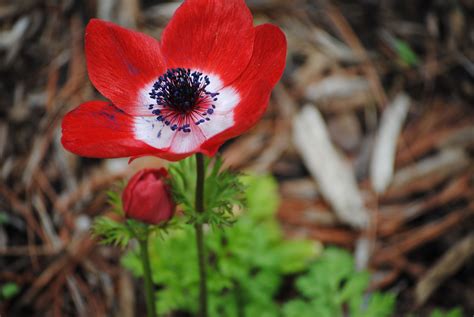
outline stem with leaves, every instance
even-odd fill
[[[206,264],[203,231],[203,225],[201,221],[198,221],[195,225],[199,270],[200,281],[199,288],[200,292],[199,301],[199,317],[207,317],[208,313],[207,304],[207,292],[206,269]],[[205,173],[204,158],[202,154],[198,153],[196,155],[196,167],[197,173],[196,184],[195,207],[197,213],[202,214],[204,211],[204,187]]]
[[[149,233],[147,227],[144,237],[137,237],[139,242],[140,248],[140,253],[143,266],[144,277],[145,289],[146,302],[147,312],[147,317],[156,317],[155,305],[155,301],[153,287],[150,260],[148,249],[148,239]]]

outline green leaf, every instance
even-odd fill
[[[343,303],[358,295],[363,294],[369,283],[369,272],[357,272],[350,276],[342,288],[341,292],[339,293],[338,300],[339,303]]]
[[[257,302],[263,303],[272,298],[267,295],[270,294],[276,294],[280,285],[282,281],[282,276],[279,271],[273,270],[261,270],[255,274],[252,274],[253,277],[247,276],[248,280],[240,281],[246,290],[246,294],[250,297]]]
[[[92,228],[92,232],[93,236],[100,238],[102,244],[118,246],[124,248],[128,245],[129,241],[134,237],[133,233],[130,231],[126,224],[118,222],[107,217],[103,216],[95,218]]]
[[[194,204],[196,176],[196,163],[194,157],[189,157],[185,159],[168,165],[168,171],[170,174],[170,183],[172,190],[174,200],[179,204],[180,204],[186,214],[192,214],[194,210]]]
[[[0,225],[6,224],[10,221],[10,217],[9,217],[8,213],[4,212],[0,212]]]
[[[439,309],[435,309],[435,310],[431,312],[430,317],[461,317],[463,316],[463,312],[461,308],[457,307],[444,312]]]
[[[377,292],[372,294],[367,307],[364,311],[360,316],[363,317],[387,317],[392,316],[395,306],[396,295],[389,293],[382,294]]]
[[[141,261],[141,259],[138,253],[138,249],[135,250],[131,251],[130,251],[123,255],[120,261],[121,265],[125,267],[131,271],[133,275],[139,277],[143,276],[143,267]]]
[[[297,300],[292,300],[287,303],[283,306],[283,313],[284,317],[314,317],[315,315],[311,305],[308,303],[300,299],[295,299]]]
[[[2,298],[7,300],[15,296],[19,293],[20,289],[18,285],[17,284],[12,282],[7,282],[9,283],[3,284],[0,288],[0,293]]]
[[[249,316],[270,317],[274,317],[279,315],[279,309],[277,305],[273,301],[269,300],[265,302],[258,302],[254,301],[247,305],[246,306],[244,310],[245,312],[245,316]]]
[[[275,215],[278,208],[279,202],[278,185],[275,179],[270,176],[261,176],[257,177],[251,176],[242,176],[240,179],[246,187],[247,195],[246,199],[247,205],[246,211],[250,216],[256,220],[263,219],[267,219]]]
[[[124,216],[123,206],[122,203],[121,194],[126,185],[125,181],[120,181],[115,184],[114,183],[113,189],[108,190],[107,193],[108,202],[111,206],[113,212],[120,216]]]
[[[343,316],[344,307],[349,306],[352,317],[379,317],[389,316],[393,313],[395,298],[392,294],[381,294],[377,293],[373,294],[365,306],[364,303],[364,294],[369,282],[369,276],[368,272],[357,272],[354,268],[354,261],[352,255],[344,250],[336,248],[327,248],[317,260],[313,262],[307,274],[302,276],[297,279],[296,284],[297,288],[307,300],[305,303],[311,306],[311,310],[315,316],[321,316],[336,317]]]
[[[234,207],[243,207],[243,187],[238,177],[238,174],[225,170],[221,170],[222,164],[222,159],[218,157],[212,161],[206,157],[205,162],[206,174],[205,172],[204,198],[205,212],[200,214],[195,211],[194,201],[196,176],[196,164],[194,156],[186,159],[169,165],[169,171],[171,175],[170,183],[175,201],[180,204],[187,218],[187,222],[192,224],[197,223],[207,223],[214,227],[229,226],[234,222]]]
[[[296,273],[303,270],[307,267],[310,261],[316,258],[322,251],[322,245],[316,241],[302,240],[290,240],[286,241],[276,248],[276,252],[280,258],[278,262],[281,272],[287,274]]]
[[[416,54],[411,48],[407,42],[397,39],[396,38],[394,47],[397,53],[400,58],[406,65],[411,66],[416,66],[419,62],[418,56]]]
[[[311,267],[308,274],[297,279],[296,285],[302,294],[310,298],[326,297],[331,298],[333,303],[337,303],[337,297],[340,286],[354,271],[354,264],[351,255],[346,251],[334,248],[326,248],[319,259]]]

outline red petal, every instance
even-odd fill
[[[157,224],[170,219],[173,215],[175,206],[170,194],[170,190],[164,179],[167,177],[167,170],[163,169],[145,169],[140,171],[131,178],[124,190],[122,194],[122,200],[126,216],[130,218],[139,220],[153,224]]]
[[[236,89],[241,95],[241,100],[234,111],[234,126],[209,139],[201,147],[202,152],[209,155],[214,155],[220,145],[228,139],[241,134],[253,127],[265,112],[270,97],[271,91],[282,75],[285,65],[286,54],[287,48],[286,39],[282,31],[277,27],[270,24],[265,24],[255,28],[256,32],[254,50],[253,54],[248,66],[244,72],[231,86]]]
[[[248,64],[253,51],[254,31],[251,13],[243,0],[186,0],[178,9],[162,34],[162,50],[168,61],[173,67],[181,67],[197,69],[205,73],[212,73],[218,75],[226,86],[241,74]]]
[[[78,155],[86,157],[103,158],[109,158],[152,155],[164,158],[170,160],[177,160],[182,158],[182,155],[178,155],[161,151],[146,144],[134,138],[133,125],[133,117],[127,114],[110,103],[101,101],[90,101],[81,105],[67,114],[64,118],[62,124],[62,144],[68,150]]]
[[[265,82],[273,88],[281,77],[283,73],[285,66],[287,47],[286,39],[284,33],[277,26],[270,24],[263,24],[255,28],[255,37],[254,50],[248,66],[242,74],[232,85],[240,91],[244,91],[253,86],[255,82]]]
[[[151,84],[153,80],[158,78],[166,69],[162,55],[159,42],[153,38],[142,33],[132,31],[109,22],[93,19],[87,25],[85,37],[85,47],[89,77],[96,88],[106,97],[121,109],[130,114],[137,115],[151,115],[145,104],[146,100],[140,95],[140,90]]]

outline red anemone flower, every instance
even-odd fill
[[[178,160],[197,152],[212,156],[225,141],[241,134],[253,126],[260,118],[266,109],[272,89],[280,78],[284,69],[286,54],[286,38],[279,28],[270,24],[254,27],[251,13],[243,0],[185,0],[176,12],[164,31],[160,42],[146,35],[123,28],[112,23],[94,19],[87,25],[85,37],[85,50],[89,77],[93,84],[110,102],[92,101],[84,103],[66,115],[62,125],[62,143],[66,149],[81,156],[101,158],[130,157],[152,155],[171,160]]]

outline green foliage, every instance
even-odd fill
[[[256,221],[263,220],[270,220],[276,212],[279,204],[278,187],[276,181],[270,177],[261,177],[243,176],[240,178],[246,189],[246,195],[245,199],[247,204],[246,214]]]
[[[7,224],[10,220],[8,213],[0,211],[0,225]]]
[[[20,289],[18,285],[17,284],[12,282],[8,282],[0,286],[0,298],[3,299],[7,300],[15,296],[19,293]]]
[[[118,222],[110,218],[103,216],[95,218],[92,228],[92,233],[94,237],[101,238],[101,243],[104,244],[118,246],[124,248],[128,245],[129,241],[134,237],[132,231],[127,227],[126,223]]]
[[[136,238],[139,240],[145,240],[148,235],[163,238],[163,234],[166,234],[170,228],[175,228],[179,226],[179,223],[173,219],[169,222],[158,225],[151,225],[130,219],[127,219],[122,222],[117,221],[105,216],[95,218],[92,228],[92,235],[97,238],[101,239],[100,242],[101,244],[118,246],[124,249],[129,243],[131,239]]]
[[[118,190],[111,190],[107,191],[108,202],[112,207],[112,211],[118,215],[120,216],[124,216],[124,213],[122,203],[121,194],[123,190],[125,187],[125,183],[121,182],[118,187]]]
[[[170,174],[170,183],[172,190],[174,200],[180,204],[182,208],[186,213],[190,213],[194,211],[194,201],[196,185],[196,163],[193,156],[189,158],[173,163],[168,166],[168,171]]]
[[[92,227],[92,235],[97,238],[101,239],[101,244],[118,246],[124,248],[128,245],[129,241],[134,237],[132,232],[126,223],[117,221],[105,216],[102,216],[95,218]],[[111,207],[113,212],[123,219],[124,214],[121,197],[121,193],[126,184],[122,182],[118,186],[118,190],[111,190],[107,191],[108,202]]]
[[[195,174],[196,162],[191,158],[174,164],[169,168],[174,198],[184,211],[187,224],[201,223],[210,225],[205,228],[205,241],[207,253],[207,279],[210,317],[224,316],[229,317],[251,316],[270,317],[343,317],[389,317],[394,313],[395,295],[388,293],[366,293],[370,277],[367,271],[359,272],[355,270],[353,257],[345,250],[330,247],[321,253],[321,246],[313,241],[299,240],[285,240],[275,216],[279,203],[277,183],[272,177],[239,176],[228,171],[221,171],[222,162],[219,158],[213,162],[205,160],[205,213],[199,214],[194,211]],[[121,221],[105,217],[96,217],[92,229],[93,235],[102,238],[101,243],[126,248],[133,237],[143,242],[150,238],[149,250],[153,273],[153,283],[157,285],[157,309],[160,314],[168,314],[177,311],[193,314],[197,312],[199,281],[195,234],[193,226],[187,225],[178,230],[173,230],[165,240],[161,234],[171,227],[179,226],[179,217],[165,224],[153,226],[125,218],[120,191],[108,191],[109,202]],[[128,251],[121,263],[137,276],[144,276],[139,249]],[[291,294],[296,293],[291,300],[281,304],[276,299],[288,286],[282,284],[295,274],[299,274],[290,290]],[[0,299],[9,299],[19,293],[19,287],[14,283],[8,283],[0,287]],[[454,309],[445,313],[439,310],[433,311],[430,317],[461,317],[463,312],[459,309]],[[241,213],[238,222],[234,223],[234,208],[243,206],[243,200],[248,204],[244,213],[241,208],[237,209]]]
[[[285,304],[283,309],[285,317],[310,316],[332,317],[345,316],[346,314],[344,307],[348,307],[349,316],[354,317],[378,317],[391,316],[393,312],[395,303],[395,296],[388,293],[387,294],[375,293],[368,297],[364,295],[369,282],[369,274],[366,272],[357,272],[354,268],[354,261],[351,255],[345,250],[333,248],[328,248],[323,253],[320,258],[311,265],[309,271],[296,280],[296,287],[302,296]]]
[[[430,315],[430,317],[461,317],[463,316],[463,312],[461,308],[454,308],[445,312],[439,309],[435,309]]]
[[[210,316],[219,316],[238,317],[242,311],[246,316],[278,317],[280,308],[274,297],[281,291],[283,279],[286,275],[301,272],[318,253],[320,245],[312,241],[286,241],[274,217],[278,204],[277,184],[272,177],[246,177],[241,178],[247,189],[245,197],[248,206],[233,226],[218,230],[207,228],[205,241],[210,265],[208,271],[209,304]],[[152,239],[150,246],[154,282],[160,286],[157,303],[158,311],[163,314],[178,310],[193,313],[197,311],[198,293],[198,273],[196,261],[195,238],[192,226],[186,226],[181,230],[172,232],[167,239]],[[143,274],[136,249],[123,257],[123,264],[139,277]]]
[[[206,227],[205,236],[208,263],[209,317],[221,316],[232,317],[246,316],[277,317],[386,317],[394,315],[395,295],[388,293],[365,293],[370,279],[368,272],[356,272],[353,257],[346,251],[335,248],[328,248],[322,252],[320,245],[312,241],[285,240],[275,216],[279,202],[277,183],[272,177],[241,176],[237,182],[234,175],[221,177],[219,162],[208,175],[206,195],[214,197],[206,200],[207,206],[213,206],[219,220],[211,224],[226,224],[221,215],[232,216],[232,205],[226,206],[222,201],[232,196],[231,203],[241,204],[242,197],[235,199],[245,186],[246,209],[239,214],[239,219],[230,227],[214,230],[213,226]],[[181,230],[172,230],[165,239],[161,239],[159,234],[152,234],[150,242],[150,253],[153,272],[153,281],[157,286],[157,311],[164,315],[178,311],[194,315],[197,311],[199,280],[194,226],[183,225]],[[94,225],[94,232],[105,237],[102,242],[125,246],[132,237],[142,235],[145,229],[161,233],[162,227],[146,227],[141,223],[128,220],[124,223],[119,223],[107,218],[99,218]],[[193,160],[177,163],[181,167],[173,169],[175,193],[187,213],[186,222],[197,222],[193,219],[194,187],[195,178]],[[122,264],[138,276],[143,276],[143,271],[138,248],[128,252],[122,259]],[[435,310],[430,317],[459,317],[463,314],[458,308],[445,313]],[[289,301],[281,303],[277,300],[283,293],[284,297],[293,296]],[[296,275],[293,285],[282,285]],[[120,208],[117,204],[118,199],[112,199],[120,215]],[[224,191],[227,185],[234,186],[234,190]]]
[[[394,45],[395,50],[403,63],[409,66],[416,66],[419,62],[418,56],[416,54],[411,48],[408,43],[405,42],[401,40],[396,39]]]
[[[239,180],[238,175],[227,170],[221,170],[222,164],[222,158],[217,158],[212,161],[205,157],[206,176],[204,189],[205,191],[205,212],[201,214],[196,213],[194,209],[195,197],[196,175],[196,162],[194,157],[190,157],[186,159],[169,165],[169,171],[171,175],[171,185],[175,201],[180,204],[187,217],[187,222],[192,224],[197,223],[206,223],[212,226],[219,226],[230,225],[233,221],[233,214],[234,208],[243,205],[243,192],[244,188],[242,184]]]

